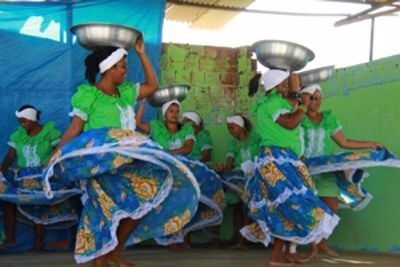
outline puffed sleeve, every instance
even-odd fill
[[[61,133],[59,130],[55,128],[55,123],[52,121],[49,122],[44,126],[49,128],[47,136],[48,136],[48,140],[50,140],[52,146],[56,146],[59,142],[61,137]]]
[[[208,150],[212,150],[213,148],[213,144],[212,139],[209,132],[207,130],[203,130],[203,133],[201,137],[202,137],[201,142],[201,151]]]
[[[83,84],[78,86],[77,91],[72,97],[71,102],[73,109],[71,113],[70,112],[70,116],[77,116],[81,118],[82,120],[86,121],[88,118],[88,114],[92,114],[91,113],[93,107],[93,103],[96,98],[98,91],[95,87],[89,84]]]
[[[230,158],[235,158],[235,153],[237,149],[236,147],[236,143],[234,139],[231,139],[228,145],[228,147],[226,157],[227,158],[232,157]]]
[[[278,97],[273,97],[265,106],[265,110],[269,117],[275,122],[277,121],[277,120],[280,116],[291,112],[290,106],[289,108],[287,104],[282,98]]]
[[[13,132],[10,137],[10,141],[7,142],[7,144],[11,147],[16,148],[17,144],[22,142],[26,142],[26,131],[20,126],[19,126],[16,131]]]
[[[337,118],[333,113],[331,110],[328,110],[323,112],[323,117],[324,115],[327,125],[327,127],[331,136],[334,135],[343,128],[341,124]]]
[[[188,124],[184,124],[181,130],[182,132],[182,136],[183,136],[185,141],[190,139],[196,141],[196,140],[193,128],[191,125],[192,124],[186,123]]]

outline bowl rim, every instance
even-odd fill
[[[315,58],[315,54],[312,50],[305,46],[294,42],[284,40],[274,39],[266,39],[264,40],[260,40],[256,42],[255,42],[251,45],[252,51],[256,53],[257,54],[254,47],[262,43],[268,42],[271,43],[275,42],[276,43],[282,43],[287,44],[294,45],[303,49],[308,52],[311,56],[312,57],[308,60],[310,61],[314,59]]]
[[[141,31],[136,28],[127,25],[121,24],[112,23],[96,22],[88,22],[84,23],[81,23],[72,25],[69,29],[70,31],[71,32],[76,35],[76,30],[79,28],[86,26],[112,26],[122,28],[133,31],[137,33],[138,33],[138,38],[142,36],[143,34]]]
[[[186,87],[188,91],[189,89],[190,91],[191,86],[187,84],[181,83],[177,84],[172,84],[165,86],[158,87],[156,91],[153,93],[155,93],[160,90],[167,89],[174,87]]]
[[[331,69],[333,72],[335,69],[335,65],[327,65],[327,66],[316,68],[300,72],[296,73],[299,75],[304,75],[317,72],[327,69]]]
[[[147,97],[147,101],[150,102],[148,103],[154,107],[160,107],[165,103],[168,101],[164,101],[163,103],[156,103],[153,98],[157,93],[163,90],[168,90],[175,87],[183,87],[187,90],[188,90],[192,87],[191,86],[187,84],[180,83],[178,84],[173,84],[166,86],[158,87],[151,95]],[[181,102],[185,99],[186,99],[187,95],[181,100],[179,100],[176,98],[177,97],[169,99],[171,100],[175,99]]]

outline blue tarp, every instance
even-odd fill
[[[85,82],[84,73],[84,58],[91,52],[78,45],[75,37],[69,30],[72,25],[83,23],[96,22],[116,23],[136,28],[144,33],[147,52],[158,74],[160,73],[159,65],[161,53],[162,35],[162,28],[166,0],[92,0],[88,1],[73,1],[69,4],[63,4],[55,2],[22,4],[11,3],[0,3],[0,10],[0,100],[0,160],[5,154],[9,137],[18,124],[14,111],[23,104],[32,104],[42,111],[41,123],[53,119],[60,130],[64,131],[70,120],[67,114],[71,111],[70,98],[79,83]],[[143,75],[142,68],[134,51],[130,50],[128,62],[128,79],[134,81],[143,81]],[[150,118],[156,116],[156,110],[149,107],[146,111],[146,117]]]

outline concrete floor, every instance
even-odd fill
[[[270,254],[270,250],[263,248],[253,248],[246,250],[215,249],[199,248],[194,248],[182,251],[172,251],[167,248],[156,247],[148,248],[129,248],[125,253],[127,259],[136,261],[138,267],[240,267],[267,267]],[[35,253],[0,254],[0,267],[65,267],[79,266],[86,267],[91,264],[83,264],[79,265],[75,263],[72,252],[43,252]],[[340,252],[340,256],[333,258],[321,256],[308,263],[302,264],[302,266],[318,267],[328,266],[332,267],[341,266],[377,266],[381,267],[390,266],[400,266],[400,254],[378,254],[368,253]]]

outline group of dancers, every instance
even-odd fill
[[[397,158],[378,142],[353,140],[344,135],[341,124],[332,111],[321,111],[322,89],[316,84],[301,88],[298,76],[294,73],[272,69],[250,82],[253,92],[260,80],[266,93],[257,102],[250,114],[254,114],[254,124],[243,114],[233,114],[227,117],[226,126],[232,138],[228,146],[226,161],[222,164],[212,163],[213,144],[199,114],[194,111],[182,112],[180,102],[173,98],[162,105],[160,119],[144,121],[145,99],[158,88],[157,77],[146,53],[143,39],[139,38],[134,46],[144,70],[145,82],[135,83],[125,80],[127,71],[126,50],[118,47],[106,47],[92,52],[85,60],[87,83],[79,85],[71,100],[71,122],[63,134],[56,129],[53,122],[40,123],[40,111],[32,105],[24,105],[15,112],[21,126],[10,136],[9,148],[0,168],[0,197],[3,208],[3,227],[5,235],[1,248],[6,249],[17,245],[15,229],[17,213],[22,214],[35,228],[34,250],[41,250],[46,229],[74,226],[75,239],[74,254],[77,263],[92,262],[92,267],[105,267],[112,263],[120,267],[137,266],[123,257],[123,248],[152,238],[157,244],[186,247],[190,232],[209,228],[214,233],[222,222],[225,206],[234,205],[234,220],[239,248],[243,246],[243,237],[251,241],[273,246],[270,265],[289,265],[310,260],[319,249],[333,256],[338,254],[324,242],[333,232],[339,221],[337,211],[340,204],[355,209],[365,207],[372,197],[361,185],[365,172],[356,167],[380,166],[397,166]],[[335,153],[332,141],[344,149],[371,149],[365,153],[349,152]],[[298,256],[296,245],[311,245],[310,256]]]

